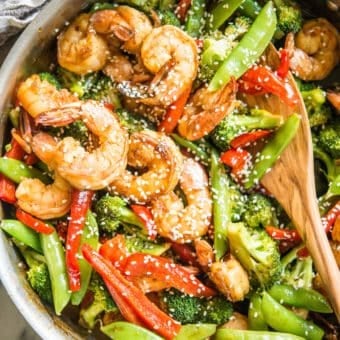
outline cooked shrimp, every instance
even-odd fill
[[[203,269],[207,271],[214,261],[215,259],[215,255],[211,246],[207,241],[199,239],[195,239],[195,248],[197,256],[197,259],[200,265]]]
[[[327,92],[327,98],[328,100],[338,113],[339,115],[340,111],[340,93],[339,89],[336,91],[331,91]]]
[[[178,124],[178,132],[184,137],[189,140],[196,140],[202,138],[214,129],[224,117],[226,117],[234,108],[237,102],[236,97],[237,86],[235,81],[233,78],[229,83],[222,88],[214,92],[210,92],[206,86],[196,91],[187,104],[184,109],[184,112]]]
[[[306,22],[294,38],[293,33],[289,33],[286,38],[286,47],[290,54],[290,68],[298,77],[306,81],[321,80],[328,76],[336,65],[338,64],[340,51],[339,36],[337,29],[328,21],[323,18],[317,18]]]
[[[100,103],[93,101],[88,101],[69,105],[40,115],[36,118],[36,122],[43,125],[62,126],[66,125],[78,119],[82,119],[91,133],[98,138],[98,146],[90,151],[85,150],[80,143],[71,137],[67,137],[59,141],[55,140],[48,135],[41,133],[34,137],[32,148],[36,155],[44,161],[47,155],[47,163],[73,186],[79,189],[99,190],[104,188],[116,178],[122,174],[126,166],[128,145],[128,137],[126,131],[122,129],[117,118],[110,110]],[[51,161],[49,154],[54,151],[54,157]]]
[[[168,238],[175,242],[180,243],[189,242],[206,234],[209,228],[212,211],[212,202],[210,192],[208,186],[208,177],[203,167],[197,162],[190,158],[185,158],[183,166],[183,170],[180,177],[180,186],[186,198],[187,204],[185,207],[181,199],[173,192],[158,197],[151,202],[151,206],[157,230],[160,235]]]
[[[242,301],[248,292],[249,292],[250,286],[248,275],[244,268],[241,265],[234,257],[230,256],[230,258],[225,260],[222,262],[215,262],[211,265],[209,275],[210,278],[214,283],[220,292],[224,294],[229,300],[234,302],[238,301]]]
[[[95,31],[101,34],[113,34],[120,40],[124,42],[122,46],[123,50],[135,54],[139,53],[142,44],[144,40],[150,33],[152,29],[152,25],[148,17],[140,11],[128,6],[118,6],[117,8],[98,11],[92,14],[90,21],[92,26]]]
[[[133,133],[130,137],[128,156],[128,165],[136,169],[144,172],[139,175],[127,170],[119,177],[116,178],[110,185],[110,190],[126,197],[136,202],[140,203],[149,201],[156,196],[164,194],[174,189],[179,179],[182,167],[182,156],[178,148],[174,143],[171,138],[162,133],[149,130]]]
[[[55,172],[55,178],[53,184],[46,185],[38,179],[32,179],[28,178],[23,180],[17,187],[16,191],[17,205],[23,210],[43,220],[48,219],[57,218],[65,215],[70,210],[71,200],[71,192],[72,188],[69,183],[62,178]]]
[[[148,105],[153,105],[168,106],[178,99],[178,98],[187,88],[191,86],[197,74],[198,66],[198,50],[194,39],[189,36],[179,28],[171,25],[165,25],[155,29],[147,36],[142,45],[141,52],[141,56],[144,66],[155,76],[149,88],[146,98],[141,97],[140,101]]]
[[[91,30],[89,24],[90,14],[82,14],[77,17],[65,31],[58,36],[57,51],[57,56],[59,64],[64,68],[80,75],[100,70],[103,68],[106,63],[109,53],[108,46],[104,38],[99,35],[93,30]]]
[[[221,326],[219,327],[224,328],[241,330],[248,330],[249,328],[248,322],[248,318],[244,315],[237,312],[233,312],[233,313],[229,320]]]
[[[65,89],[57,90],[57,88],[46,80],[42,80],[39,75],[35,74],[28,78],[24,81],[20,83],[17,92],[17,98],[21,106],[33,117],[35,117],[44,112],[59,108],[67,104],[72,103],[78,101],[78,98]]]

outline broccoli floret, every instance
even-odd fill
[[[180,21],[173,11],[167,10],[163,11],[157,11],[157,13],[162,24],[163,25],[172,25],[178,27],[182,26],[181,25]]]
[[[136,117],[132,114],[124,109],[117,109],[116,112],[119,118],[122,125],[122,126],[126,128],[130,134],[132,133],[141,131],[147,129],[154,129],[154,128],[151,122],[150,122],[144,118],[140,117]]]
[[[310,256],[299,258],[298,253],[301,247],[294,248],[283,257],[281,261],[282,265],[282,275],[281,279],[282,283],[288,284],[293,286],[296,288],[304,287],[302,288],[311,288],[314,275],[313,268],[313,262]]]
[[[97,11],[109,9],[113,9],[115,7],[113,3],[103,2],[105,3],[95,2],[91,7],[89,12],[92,13]]]
[[[99,228],[103,231],[111,233],[116,231],[119,226],[124,223],[131,224],[138,227],[142,229],[143,227],[143,223],[132,210],[128,208],[127,204],[124,200],[117,196],[105,195],[99,199],[95,206],[95,211]]]
[[[57,89],[61,89],[61,85],[56,76],[48,72],[43,72],[38,74],[41,80],[45,80],[49,82],[50,84],[54,85]]]
[[[269,287],[279,279],[281,273],[280,254],[276,242],[263,229],[246,227],[241,221],[240,223],[230,223],[228,230],[228,236],[231,253],[239,260],[242,265],[248,272],[252,280],[257,283],[262,287]]]
[[[165,308],[171,316],[182,324],[192,324],[200,322],[207,323],[222,324],[229,320],[233,312],[232,304],[223,296],[216,296],[209,299],[190,296],[182,293],[174,289],[164,292],[162,301]]]
[[[242,216],[242,220],[250,227],[256,228],[257,227],[263,227],[271,225],[278,225],[278,220],[276,210],[271,200],[267,197],[263,195],[259,194],[253,194],[249,196],[247,208]]]
[[[302,17],[301,10],[293,2],[286,0],[273,0],[277,10],[278,26],[278,30],[275,35],[275,38],[279,39],[290,32],[296,33],[301,29],[302,25]]]
[[[151,11],[152,10],[156,10],[159,2],[159,0],[118,0],[117,3],[128,5],[135,7],[147,13]]]
[[[17,242],[15,242],[20,251],[23,256],[25,261],[29,268],[26,273],[28,281],[32,288],[45,303],[52,305],[53,303],[52,291],[49,273],[44,257],[36,252],[22,245]]]
[[[300,90],[301,94],[303,98],[308,114],[310,126],[313,127],[325,124],[327,123],[331,116],[331,111],[330,107],[326,103],[326,93],[322,89],[315,87],[310,88],[312,89]]]
[[[204,39],[203,44],[203,51],[201,55],[200,69],[199,76],[201,80],[205,81],[209,81],[213,76],[221,64],[226,58],[231,51],[236,45],[239,38],[245,33],[246,33],[250,26],[250,19],[243,17],[237,17],[234,22],[230,24],[226,29],[224,34],[218,31],[213,33],[209,36]]]
[[[228,189],[228,191],[229,203],[231,207],[230,211],[231,215],[231,221],[234,222],[239,222],[244,213],[246,212],[247,206],[248,197],[247,196],[242,194],[239,189],[235,185],[231,184]],[[231,178],[229,182],[232,182]]]
[[[328,124],[323,128],[320,130],[319,135],[319,145],[328,153],[335,159],[340,159],[340,120],[337,121],[329,124]]]
[[[213,142],[216,146],[222,150],[228,149],[231,141],[237,136],[243,133],[248,132],[255,129],[270,129],[279,127],[282,124],[283,120],[282,116],[273,114],[265,110],[253,109],[250,111],[251,115],[241,114],[237,114],[237,111],[233,112],[230,114],[220,122],[210,135]]]
[[[88,289],[89,293],[93,298],[92,302],[84,307],[81,308],[80,313],[80,324],[89,329],[93,329],[95,325],[100,319],[101,314],[105,312],[118,312],[118,308],[110,295],[103,281],[97,274],[93,274]]]

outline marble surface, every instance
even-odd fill
[[[0,340],[39,340],[41,339],[32,329],[27,323],[10,299],[0,281],[0,327],[1,331],[0,336]],[[12,37],[4,46],[0,46],[0,65],[5,58],[12,45],[15,41],[17,37]]]

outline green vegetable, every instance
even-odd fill
[[[91,13],[101,10],[112,9],[114,8],[114,4],[106,2],[102,3],[97,2],[93,4],[89,12]]]
[[[106,287],[104,283],[100,277],[95,273],[94,273],[91,278],[88,290],[93,297],[93,300],[90,305],[86,305],[85,307],[81,307],[80,312],[80,324],[87,328],[92,329],[94,328],[96,324],[100,319],[102,313],[107,312],[117,312],[118,314],[118,309]]]
[[[309,340],[315,340],[322,339],[324,332],[323,330],[312,322],[311,321],[307,321],[298,316],[293,312],[289,310],[284,307],[269,295],[269,294],[264,291],[262,301],[262,309],[265,321],[267,322],[270,327],[277,331],[282,332],[288,332],[305,338]]]
[[[163,338],[150,331],[143,327],[127,322],[121,321],[117,321],[119,322],[114,322],[107,325],[101,327],[100,330],[111,339],[117,340],[120,339],[124,339],[129,340],[127,339],[150,340],[163,340]]]
[[[147,120],[143,118],[135,116],[126,110],[122,109],[117,109],[116,112],[120,120],[120,123],[127,129],[130,134],[141,131],[147,129],[155,129],[153,125]]]
[[[13,237],[25,245],[30,247],[39,253],[42,253],[42,250],[40,242],[38,233],[33,230],[29,228],[18,220],[7,219],[3,219],[0,223],[0,228]]]
[[[279,127],[283,122],[282,116],[275,114],[273,114],[265,110],[256,109],[252,109],[249,115],[243,113],[239,114],[237,110],[234,111],[221,121],[213,131],[210,136],[213,142],[219,149],[224,150],[228,149],[230,146],[230,142],[236,137],[244,133],[249,132],[255,129],[271,129]]]
[[[159,0],[117,0],[117,3],[119,3],[136,7],[143,11],[147,13],[151,11],[152,10],[156,10],[159,2]]]
[[[211,183],[211,190],[213,194],[212,198],[213,200],[213,212],[214,220],[213,218],[214,234],[214,249],[217,261],[218,260],[223,257],[226,252],[228,247],[227,240],[228,226],[230,222],[231,217],[228,211],[229,204],[228,189],[229,185],[230,185],[228,176],[226,175],[224,167],[219,160],[219,154],[214,150],[211,155],[211,165],[210,169]]]
[[[53,301],[54,304],[55,314],[60,315],[62,311],[68,303],[70,299],[71,295],[68,285],[68,280],[66,271],[65,256],[65,252],[58,235],[56,231],[51,234],[40,234],[40,240],[43,251],[48,269],[49,274],[51,281]]]
[[[204,147],[202,149],[201,145],[197,144],[197,142],[188,141],[188,140],[176,134],[171,134],[171,136],[178,145],[184,148],[195,156],[199,158],[199,159],[204,165],[208,165],[210,162],[210,156],[207,151]]]
[[[48,183],[52,180],[48,176],[44,174],[40,171],[32,167],[27,165],[23,162],[12,158],[0,157],[0,172],[2,174],[16,183],[20,183],[24,178],[37,178],[45,183]]]
[[[248,319],[249,329],[252,330],[268,330],[268,326],[265,321],[263,316],[262,307],[262,298],[260,294],[258,293],[253,293],[251,297],[248,312]]]
[[[157,11],[157,13],[161,22],[162,25],[172,25],[178,27],[182,26],[180,21],[174,12],[170,10],[164,10],[162,11]]]
[[[210,20],[208,22],[208,29],[212,31],[216,30],[225,22],[226,22],[237,9],[242,4],[243,0],[221,0],[211,12],[210,16]]]
[[[183,324],[207,323],[212,324],[222,324],[229,320],[233,312],[232,304],[223,296],[215,296],[209,299],[190,296],[182,293],[172,288],[170,291],[164,291],[162,301],[163,301],[167,311],[173,318]]]
[[[116,196],[105,195],[99,199],[95,206],[95,210],[97,218],[98,223],[100,230],[111,233],[117,230],[117,229],[122,223],[126,223],[131,224],[138,227],[143,230],[144,226],[143,223],[133,211],[127,207],[127,203],[122,199],[120,197]]]
[[[186,16],[185,23],[185,30],[189,35],[193,37],[197,37],[200,36],[205,23],[204,16],[206,8],[206,4],[205,0],[192,0],[190,8]]]
[[[294,248],[285,255],[281,260],[282,268],[282,272],[281,283],[290,285],[297,289],[302,287],[308,289],[312,287],[312,281],[314,276],[313,267],[313,262],[310,256],[302,258],[298,258],[298,252],[301,247],[302,246]]]
[[[276,210],[271,200],[267,197],[261,194],[253,194],[249,196],[247,207],[241,219],[250,227],[255,227],[253,228],[259,227],[274,226],[278,225],[278,219],[276,214]]]
[[[340,159],[340,120],[329,123],[320,130],[319,135],[319,146],[333,157],[333,159]]]
[[[262,9],[250,28],[219,68],[208,86],[210,90],[215,91],[230,81],[231,76],[237,79],[245,73],[254,62],[260,57],[272,38],[276,28],[276,17],[274,7],[270,0]]]
[[[98,226],[95,217],[91,211],[88,211],[86,218],[85,224],[81,238],[81,241],[79,249],[81,249],[82,244],[88,244],[95,249],[98,247],[99,239],[99,235]],[[79,261],[80,270],[81,278],[81,287],[79,291],[72,293],[71,300],[72,305],[79,305],[82,301],[86,293],[91,277],[92,272],[92,268],[90,264],[84,259],[80,256]],[[79,250],[79,254],[81,256],[80,251]]]
[[[61,85],[56,76],[48,72],[43,72],[38,74],[41,80],[44,81],[44,80],[48,82],[54,86],[55,86],[57,90],[61,89]]]
[[[295,288],[291,285],[275,284],[268,290],[268,294],[276,300],[282,304],[306,309],[312,311],[323,313],[332,313],[332,309],[324,296],[318,292],[312,289],[300,288]]]
[[[135,235],[131,236],[125,235],[125,244],[127,248],[127,250],[131,253],[139,252],[157,256],[161,255],[169,249],[171,245],[170,243],[157,243],[147,240],[149,239],[144,238],[139,234],[140,235]]]
[[[271,332],[259,331],[254,331],[242,330],[222,328],[218,329],[214,337],[214,340],[302,340],[305,338],[286,333]]]
[[[210,324],[201,323],[197,324],[190,324],[184,325],[182,326],[180,331],[174,339],[175,340],[203,340],[208,338],[213,335],[216,331],[216,325],[214,324]]]
[[[44,256],[22,245],[18,242],[14,242],[19,249],[25,261],[29,268],[26,273],[28,281],[32,288],[39,296],[43,301],[49,304],[53,305],[52,291],[50,279],[48,270]]]
[[[201,56],[200,65],[199,78],[204,81],[210,81],[221,64],[226,58],[232,50],[237,44],[237,40],[245,34],[248,30],[250,26],[250,20],[245,17],[237,17],[233,22],[229,23],[223,35],[220,31],[215,32],[211,34],[203,40],[203,50]]]
[[[13,127],[18,128],[19,124],[20,114],[20,107],[16,106],[9,111],[8,116]]]
[[[169,10],[173,10],[174,7],[177,2],[176,0],[159,0],[159,9],[162,11]]]
[[[261,10],[261,6],[259,5],[257,1],[253,0],[244,0],[240,6],[239,8],[239,12],[243,15],[244,15],[252,19],[254,19],[257,17]]]
[[[286,120],[282,126],[278,129],[274,135],[263,148],[256,159],[248,177],[244,184],[244,188],[248,189],[255,185],[259,183],[260,180],[265,174],[275,163],[278,158],[289,144],[295,136],[299,126],[301,118],[296,114],[291,114]]]
[[[273,0],[277,10],[278,25],[278,29],[275,34],[275,38],[279,39],[281,38],[290,32],[297,33],[301,29],[302,25],[302,17],[300,9],[295,5],[295,6],[288,0]]]
[[[269,287],[279,280],[281,272],[280,255],[276,242],[267,234],[265,230],[257,228],[248,228],[242,222],[229,224],[228,233],[229,244],[231,253],[239,260],[241,264],[247,271],[253,281],[262,287]]]
[[[326,92],[319,88],[314,85],[310,85],[306,89],[302,82],[300,86],[300,91],[306,107],[308,113],[309,121],[311,127],[319,126],[327,123],[331,116],[331,111],[330,107],[326,104]]]

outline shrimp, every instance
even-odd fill
[[[221,326],[219,326],[223,329],[224,328],[242,330],[248,330],[249,328],[248,322],[248,318],[244,315],[237,312],[233,312],[233,313],[229,320]]]
[[[237,87],[236,82],[233,78],[227,85],[215,92],[210,92],[206,86],[196,91],[189,101],[185,108],[182,116],[178,123],[178,132],[184,137],[189,140],[196,140],[202,138],[214,129],[224,117],[226,117],[229,113],[233,111],[237,102],[236,97]]]
[[[90,29],[90,14],[80,14],[65,31],[58,36],[57,51],[57,56],[59,64],[66,69],[73,72],[81,75],[92,72],[97,71],[102,69],[106,63],[109,55],[109,48],[104,38],[99,35],[92,29]]]
[[[149,35],[152,30],[152,25],[148,17],[143,13],[129,6],[118,6],[117,8],[98,11],[93,14],[90,19],[91,25],[96,32],[102,34],[114,34],[119,40],[123,41],[122,49],[130,53],[135,54],[140,53],[141,46],[146,37]]]
[[[328,100],[335,109],[339,115],[340,111],[340,92],[338,88],[336,91],[331,91],[327,92],[327,98]]]
[[[44,112],[52,110],[74,102],[78,101],[78,98],[65,89],[58,90],[57,88],[46,80],[42,80],[38,74],[32,75],[24,81],[20,83],[17,92],[17,98],[21,106],[33,117],[35,117]]]
[[[70,210],[71,202],[71,194],[72,188],[69,183],[62,178],[58,173],[55,173],[55,178],[53,184],[46,185],[38,179],[33,179],[27,178],[20,182],[16,190],[17,205],[23,210],[43,220],[48,219],[57,218],[65,215]]]
[[[238,301],[242,301],[249,291],[250,289],[250,285],[248,275],[244,268],[241,265],[233,256],[231,256],[222,262],[214,262],[210,268],[209,277],[214,283],[220,292],[224,294],[230,301],[234,302]]]
[[[208,186],[208,177],[203,167],[197,162],[190,158],[185,158],[179,184],[186,198],[187,204],[184,208],[182,200],[173,192],[158,197],[151,202],[151,208],[154,218],[157,230],[160,235],[168,238],[177,243],[183,243],[192,241],[207,233],[211,218],[212,212],[212,202],[210,192]]]
[[[204,270],[208,270],[210,266],[211,266],[215,259],[215,255],[211,246],[207,241],[199,239],[195,239],[195,248],[197,256],[197,259],[200,265]]]
[[[175,102],[184,91],[189,87],[191,87],[193,82],[196,77],[198,68],[198,50],[194,39],[189,36],[179,28],[171,25],[166,25],[153,29],[151,33],[146,37],[142,45],[141,52],[141,57],[144,65],[148,71],[155,75],[149,86],[147,97],[141,97],[140,102],[152,106],[157,105],[166,107]]]
[[[36,123],[44,125],[63,126],[68,124],[78,119],[82,119],[91,133],[98,138],[98,146],[90,151],[85,150],[80,143],[71,137],[67,137],[59,141],[54,139],[45,133],[41,133],[35,136],[32,144],[32,148],[36,155],[56,171],[73,186],[81,190],[85,189],[94,190],[103,189],[116,178],[122,174],[126,166],[127,161],[128,139],[127,133],[120,125],[117,117],[107,108],[103,104],[90,100],[85,102],[81,102],[48,112],[39,115],[36,119]],[[55,152],[53,159],[49,156],[51,152]]]
[[[339,35],[337,29],[329,22],[323,18],[317,18],[306,22],[294,38],[293,33],[289,33],[286,38],[285,46],[288,50],[290,55],[290,68],[298,77],[306,81],[321,80],[327,77],[338,63],[339,59]]]
[[[162,133],[149,130],[133,133],[130,137],[128,156],[128,165],[136,169],[140,169],[144,172],[139,176],[127,170],[118,178],[111,182],[110,186],[110,190],[124,196],[129,199],[141,203],[149,201],[156,196],[167,193],[174,189],[179,179],[182,167],[182,156],[178,148],[171,138]]]

